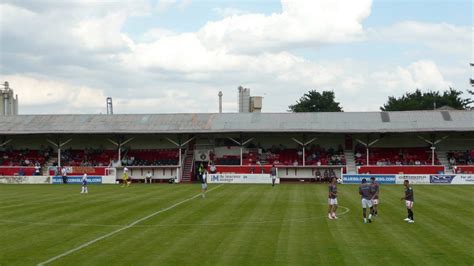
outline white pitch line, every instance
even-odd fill
[[[182,204],[192,200],[203,195],[200,192],[199,194],[172,205],[164,209],[162,209],[149,215],[139,219],[123,227],[90,241],[70,250],[58,255],[38,264],[38,266],[42,266],[57,260],[58,259],[73,253],[84,248],[89,246],[99,241],[107,238],[120,232],[130,228],[141,222],[142,222],[154,216],[172,209]],[[210,192],[224,185],[222,184],[207,191]]]

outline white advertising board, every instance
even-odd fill
[[[50,180],[49,176],[0,176],[0,184],[49,184]]]
[[[269,174],[210,174],[208,177],[208,183],[226,183],[247,184],[271,184],[272,180]],[[275,183],[279,183],[279,179],[277,178]]]
[[[404,174],[406,175],[397,175],[396,178],[396,184],[403,184],[404,182],[404,180],[408,180],[411,184],[430,184],[430,175],[418,175],[414,174],[412,175],[408,174]]]
[[[412,184],[445,184],[468,185],[474,185],[474,174],[441,174],[439,175],[396,175],[396,184],[403,184],[404,180],[408,180]]]

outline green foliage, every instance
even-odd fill
[[[397,98],[393,96],[389,96],[387,103],[383,105],[380,109],[383,111],[398,111],[421,110],[432,110],[436,104],[437,108],[444,106],[449,106],[455,109],[462,110],[469,109],[469,104],[474,102],[472,99],[463,99],[461,96],[462,92],[452,88],[448,88],[450,89],[445,91],[441,94],[434,91],[422,92],[418,89],[414,92],[409,92],[401,97]]]
[[[289,111],[294,112],[342,112],[343,110],[339,105],[340,103],[335,101],[335,95],[333,91],[324,91],[321,93],[315,90],[311,90],[303,95],[304,96],[299,99],[296,104],[289,106]]]

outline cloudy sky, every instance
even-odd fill
[[[105,97],[113,96],[115,113],[153,113],[218,112],[217,93],[221,90],[224,94],[224,112],[237,112],[237,89],[239,85],[250,88],[253,95],[264,96],[263,112],[283,112],[309,89],[334,90],[345,111],[377,111],[390,95],[398,96],[417,88],[424,90],[444,90],[450,87],[465,91],[469,88],[468,79],[473,75],[468,63],[473,59],[472,0],[207,0],[1,0],[0,5],[0,81],[7,80],[20,98],[20,114],[53,113],[106,113]]]

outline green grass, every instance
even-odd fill
[[[402,221],[407,215],[400,198],[403,194],[403,186],[387,185],[381,187],[381,202],[379,215],[372,224],[363,224],[357,185],[339,185],[339,219],[334,221],[326,219],[327,185],[284,184],[274,187],[263,185],[214,185],[205,199],[198,197],[181,204],[54,261],[47,265],[322,265],[474,265],[474,186],[429,186],[415,185],[415,224],[407,224]],[[128,188],[112,185],[89,185],[90,194],[82,196],[78,185],[0,185],[0,265],[35,265],[123,227],[139,219],[192,197],[200,192],[200,185],[135,185]]]

